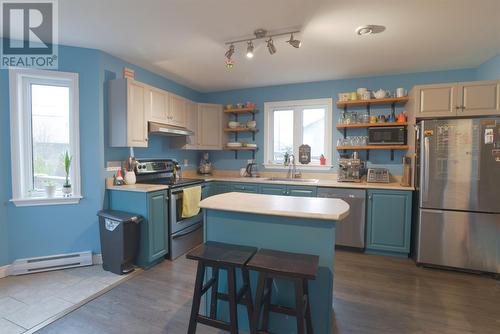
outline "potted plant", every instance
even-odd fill
[[[55,196],[56,186],[52,181],[45,181],[45,185],[44,186],[46,194],[46,195],[48,198],[52,198]]]
[[[73,158],[69,155],[68,151],[66,151],[63,156],[64,162],[64,166],[66,175],[64,184],[63,185],[62,191],[65,196],[69,196],[72,192],[72,187],[71,185],[69,176],[72,159]]]

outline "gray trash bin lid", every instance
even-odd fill
[[[131,213],[122,211],[110,210],[101,210],[96,214],[100,217],[122,223],[129,223],[133,222],[137,223],[141,222],[144,218],[140,215],[138,215]]]

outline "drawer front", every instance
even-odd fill
[[[286,190],[287,192],[286,185],[280,185],[266,184],[262,184],[260,187],[260,193],[264,194],[273,195],[286,195]]]
[[[258,186],[257,184],[241,183],[236,183],[231,185],[231,190],[237,192],[254,193],[258,193]]]
[[[287,195],[291,196],[304,197],[316,197],[317,193],[317,189],[316,187],[306,186],[287,186]]]

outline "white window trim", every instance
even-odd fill
[[[321,99],[294,100],[288,101],[264,102],[264,162],[263,164],[266,169],[288,169],[289,167],[279,164],[274,163],[269,159],[271,154],[271,147],[269,145],[273,131],[272,111],[276,109],[285,108],[310,107],[319,106],[323,107],[326,106],[326,112],[325,119],[326,123],[325,130],[326,134],[325,143],[326,152],[324,154],[328,164],[327,165],[311,164],[303,165],[301,163],[297,164],[298,168],[309,170],[328,170],[332,168],[333,148],[332,138],[333,134],[333,121],[332,110],[333,100],[330,98],[325,98]],[[293,155],[298,156],[298,147],[294,147]]]
[[[79,78],[78,73],[29,69],[9,69],[9,76],[11,146],[12,202],[17,206],[27,206],[73,204],[78,204],[82,198],[81,193],[79,117]],[[26,171],[30,170],[32,161],[29,155],[31,151],[26,149],[31,141],[30,121],[23,111],[26,97],[26,92],[19,94],[23,88],[23,81],[31,79],[52,81],[70,87],[70,99],[73,103],[70,107],[70,143],[72,150],[71,182],[74,195],[64,198],[61,194],[51,198],[34,196],[29,196],[25,182],[27,178]]]

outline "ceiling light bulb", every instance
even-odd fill
[[[249,41],[248,43],[246,56],[248,57],[246,58],[253,58],[254,55],[253,50],[254,52],[254,47],[252,41]]]
[[[225,54],[226,58],[229,59],[231,58],[235,51],[235,48],[233,44],[231,44],[229,48]]]
[[[296,39],[294,39],[293,33],[292,33],[289,40],[286,42],[288,43],[292,46],[296,48],[300,48],[301,44],[301,41]]]
[[[269,38],[271,39],[267,40],[267,47],[270,54],[273,55],[277,51],[275,46],[274,45],[272,38]]]

